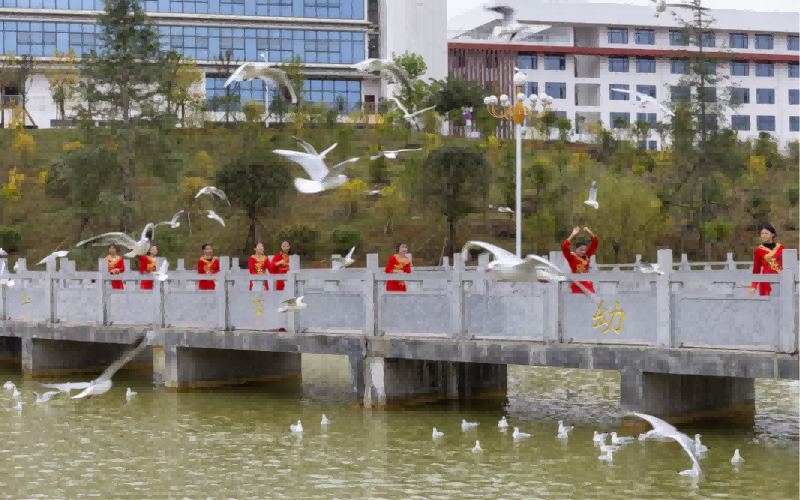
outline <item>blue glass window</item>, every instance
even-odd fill
[[[613,128],[623,128],[627,127],[630,123],[630,113],[626,112],[610,112],[610,122]]]
[[[788,66],[789,77],[792,78],[796,78],[800,77],[800,64],[798,63],[789,63]]]
[[[635,34],[635,43],[639,45],[655,45],[655,39],[654,30],[650,29],[636,29]]]
[[[687,60],[683,59],[671,59],[670,64],[672,74],[688,74],[689,64]]]
[[[526,82],[526,94],[528,95],[533,94],[537,94],[538,96],[538,83],[536,82]]]
[[[625,28],[608,28],[608,44],[628,44],[628,30]]]
[[[683,104],[690,102],[691,94],[690,87],[684,86],[671,86],[671,101],[676,102]]]
[[[652,151],[657,150],[657,141],[653,140],[648,141],[642,140],[640,142],[639,140],[639,145],[640,149],[644,149]]]
[[[324,103],[329,107],[335,109],[341,103],[344,112],[349,112],[358,108],[361,98],[361,83],[357,81],[331,80],[312,79],[304,81],[305,98],[310,101],[320,103]]]
[[[651,128],[655,128],[657,121],[657,113],[637,113],[637,121],[645,121],[650,124]]]
[[[774,89],[756,89],[756,104],[775,104],[775,93]]]
[[[755,34],[755,48],[763,50],[773,50],[773,35],[769,34]]]
[[[792,105],[796,105],[800,104],[800,89],[789,89],[789,104]]]
[[[636,85],[636,91],[642,94],[647,95],[653,98],[656,98],[656,85]]]
[[[800,116],[790,116],[790,131],[792,132],[796,132],[800,131]]]
[[[757,116],[757,130],[760,131],[775,132],[775,116]]]
[[[743,88],[731,87],[730,92],[731,104],[736,106],[750,103],[749,90],[748,88]]]
[[[743,61],[732,61],[730,64],[730,74],[733,76],[749,76],[749,62]]]
[[[656,73],[656,63],[654,57],[636,57],[636,73]]]
[[[554,83],[547,82],[545,85],[545,93],[554,99],[566,99],[566,83]]]
[[[536,54],[519,54],[518,57],[517,67],[520,69],[537,69],[537,58]]]
[[[566,118],[567,116],[566,111],[555,111],[557,117],[558,116],[560,118]]]
[[[698,88],[698,98],[702,100],[707,103],[714,102],[716,101],[716,87],[705,87],[703,88]]]
[[[686,32],[679,30],[670,30],[669,34],[670,40],[670,46],[683,46],[688,45],[688,37]]]
[[[800,36],[796,35],[787,35],[787,50],[797,51],[800,50]]]
[[[703,32],[701,36],[701,42],[703,47],[715,47],[716,45],[715,36],[715,32]]]
[[[730,48],[748,49],[748,35],[745,33],[730,33],[730,44],[729,42]]]
[[[756,63],[756,77],[770,77],[774,76],[774,63]]]
[[[609,84],[609,100],[613,100],[630,101],[630,94],[627,92],[618,92],[614,89],[630,90],[630,86],[626,84]]]
[[[565,70],[566,66],[565,63],[565,55],[545,55],[545,70]]]
[[[731,128],[734,130],[749,131],[751,126],[750,125],[750,115],[731,115]]]
[[[609,57],[609,72],[629,72],[629,59],[626,57]]]

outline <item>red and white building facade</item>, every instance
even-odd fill
[[[511,96],[515,94],[512,81],[515,66],[522,69],[528,78],[526,94],[545,92],[554,99],[552,108],[575,122],[576,116],[588,123],[600,120],[607,127],[643,119],[652,122],[670,120],[657,105],[642,106],[642,102],[635,102],[635,91],[650,95],[665,105],[686,91],[677,85],[686,68],[685,55],[699,49],[694,45],[686,45],[681,25],[667,12],[656,18],[654,8],[643,6],[572,2],[545,3],[522,0],[504,0],[495,3],[515,7],[518,22],[531,25],[532,35],[510,43],[491,39],[492,29],[502,21],[499,15],[478,7],[448,21],[449,72],[456,76],[480,81],[490,91],[496,89]],[[772,134],[782,146],[800,138],[800,42],[799,38],[800,14],[730,10],[710,10],[708,14],[716,21],[703,37],[703,50],[710,56],[718,55],[717,74],[730,77],[716,92],[726,96],[733,91],[741,104],[719,119],[721,124],[736,129],[741,139],[756,137],[763,131]],[[649,150],[660,146],[654,132],[646,143]],[[614,87],[629,90],[631,94],[613,92]],[[680,13],[689,20],[691,12]]]

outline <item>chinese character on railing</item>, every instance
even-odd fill
[[[22,299],[21,305],[24,307],[24,314],[27,315],[27,306],[31,303],[29,294],[27,293],[22,293],[21,297]]]
[[[624,323],[625,312],[619,309],[619,302],[615,302],[614,310],[610,311],[611,317],[609,320],[604,319],[607,309],[603,307],[604,301],[601,300],[597,310],[593,317],[591,319],[596,322],[593,328],[596,329],[602,326],[607,326],[601,333],[602,334],[609,332],[609,330],[613,329],[616,334],[619,334]],[[619,319],[617,328],[612,328],[614,320],[617,315]]]
[[[255,317],[256,322],[260,322],[261,313],[262,315],[264,307],[262,304],[264,300],[263,299],[263,295],[259,295],[258,298],[253,301],[253,302],[255,309],[256,316]]]

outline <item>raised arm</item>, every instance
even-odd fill
[[[586,253],[586,257],[588,258],[595,254],[598,246],[598,239],[588,228],[584,228],[585,231],[592,236],[591,242],[589,247]]]

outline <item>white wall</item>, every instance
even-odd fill
[[[442,79],[448,75],[447,38],[447,6],[445,0],[382,0],[381,5],[381,57],[391,58],[392,51],[400,55],[406,51],[421,55],[427,64],[427,71],[421,78],[427,82],[429,78]]]

